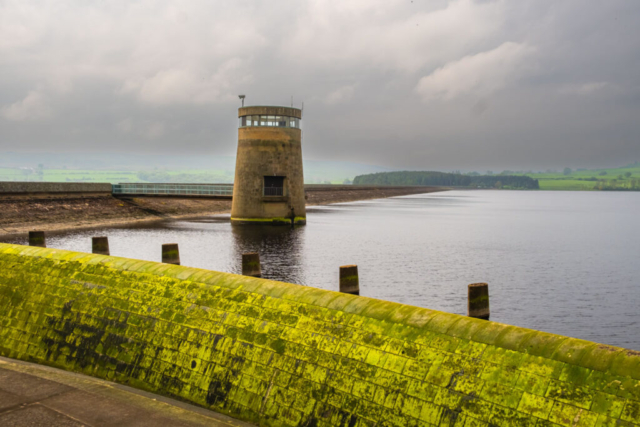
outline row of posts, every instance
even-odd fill
[[[468,285],[468,316],[483,319],[490,319],[488,283],[475,283]],[[357,265],[340,266],[339,273],[339,292],[355,295],[360,295],[358,269]],[[262,277],[259,253],[253,252],[242,254],[242,275],[256,277]],[[180,265],[179,247],[177,243],[162,244],[162,263]],[[110,255],[108,237],[92,237],[92,254]],[[29,231],[29,246],[46,247],[45,235],[44,231]]]

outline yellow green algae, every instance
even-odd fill
[[[6,244],[0,244],[0,354],[111,380],[190,402],[266,426],[586,426],[591,427],[640,426],[640,353],[581,340],[416,307],[274,281],[179,266],[107,256]]]

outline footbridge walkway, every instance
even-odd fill
[[[169,196],[190,197],[227,198],[232,198],[233,192],[233,184],[186,184],[164,183],[122,183],[112,185],[112,195],[117,196],[161,196],[165,197]]]

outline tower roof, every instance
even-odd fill
[[[302,111],[297,108],[278,106],[248,106],[239,108],[238,113],[238,117],[241,117],[249,115],[279,115],[298,118],[301,119],[302,117]]]

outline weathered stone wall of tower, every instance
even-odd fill
[[[306,217],[301,140],[301,130],[297,128],[257,126],[239,127],[237,156],[231,219],[240,222],[289,222],[293,211],[297,223],[304,223]],[[284,176],[284,196],[263,196],[264,176]],[[299,110],[288,108],[262,107],[247,107],[240,109],[240,115],[255,114],[279,114],[299,117]]]
[[[292,206],[296,217],[306,217],[304,194],[304,187],[300,129],[290,128],[260,127],[239,128],[239,137],[232,209],[232,219],[249,219],[286,218],[290,217]],[[263,197],[263,182],[264,176],[286,176],[285,183],[285,195],[281,197]]]

